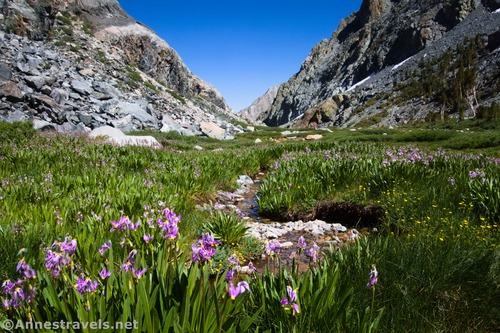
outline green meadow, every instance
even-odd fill
[[[96,331],[109,332],[496,332],[500,331],[500,125],[495,120],[443,124],[433,128],[426,127],[316,131],[301,130],[291,135],[301,139],[309,134],[323,134],[321,140],[273,142],[270,138],[281,138],[284,129],[258,127],[256,131],[241,134],[231,141],[153,133],[164,148],[117,147],[80,135],[36,133],[29,124],[0,124],[0,281],[2,285],[0,319],[27,322],[135,322],[133,329],[102,328]],[[240,274],[233,267],[256,262],[265,251],[279,264],[279,253],[248,234],[241,216],[198,207],[214,205],[217,191],[236,191],[238,175],[254,175],[265,173],[258,195],[259,215],[279,220],[316,213],[323,207],[370,207],[375,213],[373,219],[351,218],[338,221],[362,233],[338,249],[332,248],[306,263],[309,267],[304,273],[294,266]],[[69,327],[67,332],[96,332],[95,328]],[[297,250],[313,252],[311,242],[301,249],[297,239]],[[14,332],[32,332],[31,328],[17,328]]]

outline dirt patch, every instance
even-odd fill
[[[384,211],[382,207],[378,206],[365,206],[352,202],[321,201],[317,203],[314,211],[315,219],[325,220],[325,222],[340,223],[349,228],[371,228],[379,226],[384,215]]]
[[[366,206],[351,202],[319,201],[311,212],[300,211],[298,212],[291,212],[289,211],[280,213],[274,212],[261,212],[261,216],[273,219],[273,220],[282,222],[291,221],[296,221],[301,220],[305,222],[317,219],[332,223],[339,223],[349,228],[371,228],[379,226],[384,215],[383,207],[370,205]]]

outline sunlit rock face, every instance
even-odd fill
[[[124,131],[149,130],[176,131],[184,135],[202,135],[200,123],[212,123],[224,130],[223,137],[230,138],[243,129],[230,125],[231,120],[239,119],[229,108],[221,95],[213,86],[191,73],[175,50],[149,28],[134,19],[125,12],[116,0],[42,0],[38,1],[16,0],[0,0],[0,46],[2,57],[0,65],[0,97],[4,96],[4,102],[0,102],[0,120],[36,120],[36,124],[46,124],[45,129],[55,129],[59,131],[89,131],[100,126],[111,125]]]
[[[376,102],[386,95],[393,95],[395,77],[406,71],[414,69],[422,59],[438,56],[450,48],[454,49],[468,38],[480,37],[486,43],[490,40],[494,41],[500,25],[500,14],[494,12],[498,6],[496,1],[460,0],[435,1],[430,0],[363,0],[360,10],[343,19],[330,39],[322,41],[313,48],[298,72],[280,87],[272,105],[258,116],[258,120],[272,126],[295,123],[307,115],[314,127],[321,116],[315,110],[324,113],[324,105],[336,105],[330,110],[336,110],[334,117],[324,117],[329,125],[349,126],[372,117],[376,124],[392,125],[409,119],[426,101],[402,101],[386,103],[382,106]],[[498,94],[488,90],[493,85],[498,74],[498,68],[495,64],[499,56],[494,47],[484,46],[488,54],[482,53],[476,64],[478,71],[477,83],[478,89],[485,89],[483,96],[488,96],[488,100],[478,101],[487,105],[500,98]],[[433,110],[433,105],[424,105],[425,112],[419,113],[417,117],[422,119]],[[386,112],[376,120],[373,115],[381,113],[383,107]],[[299,125],[304,127],[304,120]]]

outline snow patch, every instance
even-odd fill
[[[365,82],[371,78],[371,76],[369,76],[364,79],[351,86],[351,87],[346,90],[346,92],[350,91],[354,89]]]
[[[413,57],[410,57],[397,64],[393,66],[394,67],[390,70],[392,71],[396,70],[398,68],[406,62],[412,58]]]
[[[304,115],[304,113],[301,114],[292,120],[293,121],[295,121],[301,119]]]
[[[492,13],[500,13],[500,8],[496,10]]]

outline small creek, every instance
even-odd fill
[[[219,191],[217,197],[219,209],[239,209],[246,220],[249,228],[249,233],[257,237],[265,242],[275,239],[281,244],[280,253],[280,265],[287,267],[291,267],[294,260],[300,271],[305,271],[309,265],[309,260],[302,251],[302,253],[299,261],[297,243],[300,236],[303,236],[309,249],[314,242],[318,245],[320,249],[318,257],[320,258],[323,251],[328,251],[331,247],[335,249],[339,248],[361,234],[354,228],[347,228],[338,223],[330,223],[320,220],[316,220],[304,222],[300,220],[296,221],[292,220],[283,222],[274,221],[260,216],[259,213],[257,197],[261,183],[265,176],[263,173],[260,173],[252,179],[247,176],[242,176],[238,179],[239,189],[233,193]],[[256,267],[258,271],[262,271],[270,262],[264,255],[259,259],[253,260],[253,263]],[[268,269],[272,270],[272,266]]]

